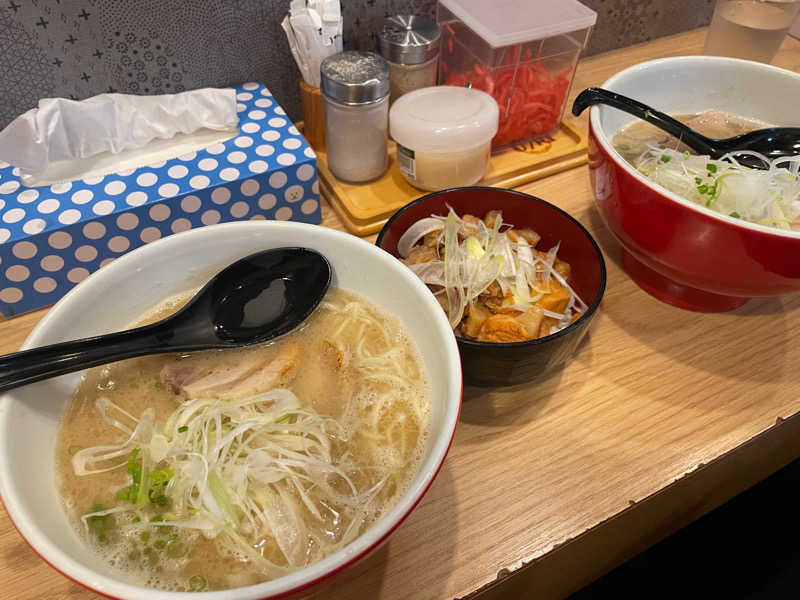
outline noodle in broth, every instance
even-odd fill
[[[273,579],[316,562],[351,542],[395,504],[414,478],[428,435],[430,394],[421,361],[399,323],[352,294],[332,288],[315,314],[298,330],[269,343],[252,348],[136,358],[91,370],[76,392],[61,423],[56,454],[59,488],[66,510],[78,533],[130,582],[166,590],[195,591],[232,588]],[[170,303],[146,320],[153,321],[172,313],[177,306]]]
[[[704,155],[695,155],[677,139],[645,122],[636,121],[613,135],[612,143],[622,156],[644,175],[658,185],[690,201],[732,218],[787,231],[800,231],[800,156],[787,156],[772,159],[753,151],[732,152],[717,159]],[[697,131],[712,138],[726,138],[771,125],[762,122],[718,111],[710,110],[693,115],[680,115],[676,117]],[[740,155],[745,155],[761,164],[764,168],[752,168],[740,162]]]

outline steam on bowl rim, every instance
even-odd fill
[[[164,261],[173,249],[211,244],[222,237],[250,234],[255,243],[259,238],[264,249],[282,244],[270,243],[269,232],[290,236],[297,242],[306,242],[307,247],[329,243],[347,251],[369,255],[390,276],[403,282],[417,309],[429,313],[435,320],[435,330],[432,334],[443,347],[447,369],[444,383],[446,394],[440,427],[430,432],[429,449],[407,491],[383,516],[349,545],[320,561],[278,579],[250,586],[204,593],[171,592],[129,584],[96,571],[66,553],[50,538],[37,521],[35,511],[29,510],[11,468],[8,430],[14,426],[10,414],[15,404],[22,401],[15,397],[23,390],[46,384],[47,380],[0,395],[0,497],[13,524],[21,536],[44,561],[67,578],[101,595],[112,598],[131,598],[175,600],[198,597],[214,600],[249,600],[284,597],[309,588],[347,568],[382,544],[413,510],[427,491],[441,468],[453,440],[460,410],[461,390],[461,370],[455,338],[438,304],[429,294],[426,286],[400,263],[377,247],[352,235],[328,228],[302,223],[264,220],[219,224],[195,229],[165,237],[127,253],[88,277],[59,300],[36,325],[23,344],[22,349],[53,342],[46,337],[65,313],[92,305],[96,288],[102,288],[106,281],[143,270],[150,260]],[[206,277],[213,276],[217,265],[205,265]],[[329,255],[334,266],[336,259]]]
[[[730,225],[787,238],[800,240],[800,231],[788,231],[754,223],[729,216],[688,200],[657,184],[642,174],[618,152],[611,142],[611,138],[618,130],[608,135],[601,125],[601,117],[604,113],[616,109],[603,105],[593,105],[590,109],[590,124],[598,142],[614,160],[616,164],[641,183],[665,197],[687,208]],[[619,71],[606,80],[600,87],[614,91],[618,83],[640,72],[667,64],[676,63],[684,69],[688,69],[697,64],[717,64],[752,69],[759,71],[771,72],[800,81],[800,74],[772,65],[742,59],[714,56],[697,55],[660,58],[636,64]],[[670,113],[669,107],[656,107],[664,112]]]

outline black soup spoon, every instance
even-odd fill
[[[0,357],[0,392],[47,378],[131,357],[160,353],[229,348],[264,342],[289,332],[304,321],[317,307],[330,285],[333,270],[327,260],[317,252],[305,248],[292,247],[267,250],[238,260],[218,273],[178,312],[156,323],[124,331],[41,347]]]
[[[729,152],[752,151],[762,154],[771,159],[800,155],[800,128],[790,127],[779,127],[760,129],[728,138],[720,139],[710,138],[699,133],[677,120],[640,102],[617,93],[600,88],[587,88],[576,97],[572,109],[573,115],[578,116],[588,107],[595,104],[606,104],[640,118],[669,133],[697,152],[718,159]],[[740,164],[753,168],[767,169],[768,165],[762,160],[747,153],[734,156]]]

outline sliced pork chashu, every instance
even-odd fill
[[[162,383],[177,394],[181,394],[190,399],[205,397],[236,400],[265,392],[277,387],[285,387],[294,379],[300,355],[300,345],[292,343],[287,345],[276,355],[271,355],[260,348],[256,348],[234,352],[205,353],[191,356],[166,364],[159,373]]]

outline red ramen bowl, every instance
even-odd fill
[[[499,188],[472,186],[445,190],[428,194],[404,206],[388,220],[379,235],[376,244],[398,258],[397,244],[400,238],[413,223],[432,214],[446,215],[450,206],[460,217],[468,213],[483,219],[492,210],[502,211],[504,221],[518,228],[532,227],[542,238],[536,248],[548,249],[560,243],[558,257],[572,265],[569,283],[588,308],[575,322],[556,333],[528,341],[507,343],[491,343],[457,337],[464,383],[477,386],[506,386],[520,384],[551,373],[565,366],[575,354],[602,299],[606,283],[606,267],[601,251],[589,232],[574,218],[559,208],[538,198],[517,191]]]
[[[640,287],[661,300],[682,308],[706,312],[720,312],[735,309],[753,297],[774,296],[800,291],[800,232],[786,231],[751,223],[719,213],[674,194],[648,179],[623,158],[611,144],[613,135],[635,118],[608,106],[594,106],[590,112],[589,167],[596,204],[602,218],[622,247],[622,262],[627,272]],[[766,64],[722,57],[691,56],[660,59],[639,64],[619,72],[604,83],[602,87],[637,99],[667,113],[684,114],[716,109],[782,126],[800,126],[797,99],[800,95],[800,75]]]

